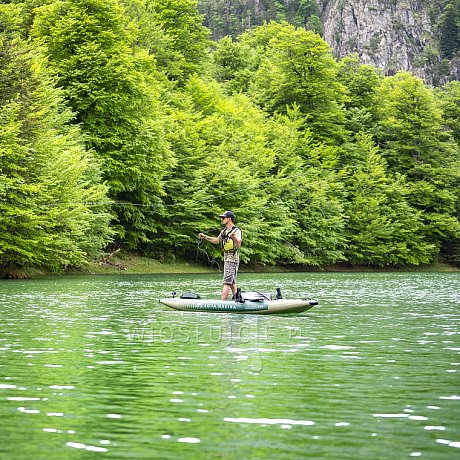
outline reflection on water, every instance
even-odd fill
[[[206,297],[220,296],[220,275],[141,276],[57,278],[29,281],[4,281],[0,283],[0,408],[2,423],[0,434],[0,459],[81,458],[82,454],[115,458],[306,458],[404,458],[408,457],[453,458],[460,453],[460,338],[460,276],[456,274],[410,273],[358,274],[301,273],[268,275],[242,274],[240,280],[243,289],[271,291],[280,286],[285,297],[311,297],[321,301],[319,306],[301,315],[269,316],[179,312],[158,304],[157,299],[175,291],[195,291]]]

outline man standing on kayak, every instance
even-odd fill
[[[219,244],[223,252],[224,258],[224,271],[222,295],[222,300],[227,300],[230,288],[234,297],[237,291],[236,281],[239,265],[239,248],[242,242],[242,232],[235,224],[236,220],[235,215],[232,211],[226,211],[219,216],[222,220],[224,228],[217,237],[212,237],[208,236],[203,233],[199,233],[199,237],[213,244]]]

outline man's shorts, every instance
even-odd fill
[[[236,284],[237,272],[238,272],[239,262],[225,261],[224,266],[224,271],[223,284],[229,285]]]

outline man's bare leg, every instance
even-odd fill
[[[230,289],[230,285],[226,284],[223,285],[222,294],[222,300],[227,300],[228,298],[229,291]],[[233,284],[232,286],[232,293],[233,291]]]
[[[222,300],[228,300],[228,296],[230,291],[230,286],[231,288],[231,289],[233,297],[236,295],[237,291],[237,285],[235,284],[229,285],[225,284],[223,285],[222,294]]]

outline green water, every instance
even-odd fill
[[[153,459],[266,459],[327,458],[331,459],[460,458],[460,274],[433,273],[337,274],[301,273],[268,275],[240,274],[240,283],[244,289],[274,290],[279,285],[286,297],[311,296],[321,304],[306,313],[290,316],[268,316],[177,312],[161,305],[156,300],[175,290],[179,292],[194,290],[207,297],[220,295],[220,275],[73,277],[0,282],[0,459],[84,459],[88,458]]]

